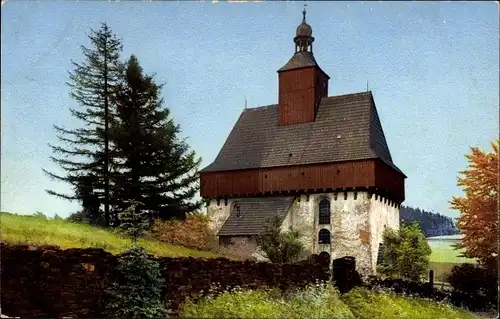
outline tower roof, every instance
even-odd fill
[[[296,32],[296,36],[301,37],[299,36],[304,36],[311,37],[312,35],[312,27],[308,24],[306,22],[306,17],[305,19],[306,14],[305,7],[302,13],[303,15],[303,19],[301,24],[297,27]]]
[[[314,41],[314,37],[312,37],[312,27],[306,23],[306,12],[304,7],[303,13],[302,11],[303,16],[302,23],[297,27],[296,31],[296,35],[293,39],[295,44],[295,53],[292,57],[283,67],[277,71],[280,72],[288,70],[314,66],[320,68],[314,57],[312,51],[312,44]]]

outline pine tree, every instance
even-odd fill
[[[113,182],[116,187],[117,209],[124,210],[129,206],[131,201],[144,203],[135,209],[146,211],[150,222],[157,218],[166,219],[185,217],[185,213],[198,209],[202,203],[191,201],[199,188],[198,184],[197,171],[201,159],[196,157],[194,151],[190,151],[186,142],[178,137],[180,130],[169,116],[169,109],[162,107],[163,101],[160,97],[161,86],[155,83],[152,76],[144,74],[138,60],[134,55],[127,63],[124,80],[113,102],[117,105],[117,120],[112,121],[111,139],[116,148],[117,155],[120,159],[117,172],[113,176]]]
[[[72,90],[71,97],[79,103],[80,109],[70,108],[71,115],[82,122],[82,127],[75,129],[67,129],[54,125],[58,134],[57,139],[66,147],[50,145],[55,155],[50,158],[65,171],[66,175],[62,176],[43,170],[51,178],[71,184],[75,190],[74,195],[62,194],[48,189],[49,194],[62,198],[80,201],[86,210],[92,210],[94,214],[101,215],[100,207],[104,204],[104,226],[110,226],[110,167],[112,163],[112,154],[109,147],[109,121],[114,112],[109,98],[115,93],[117,84],[122,74],[122,66],[119,60],[119,56],[122,48],[120,40],[114,35],[109,27],[104,23],[98,31],[91,30],[89,37],[93,48],[81,47],[85,60],[82,64],[72,61],[75,68],[70,74],[70,80],[68,84]],[[93,198],[89,206],[87,206],[89,196]],[[100,208],[95,212],[95,205]]]

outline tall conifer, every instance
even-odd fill
[[[72,62],[75,68],[70,74],[71,97],[77,101],[79,108],[70,108],[72,115],[83,123],[80,128],[70,129],[54,126],[58,134],[57,138],[64,146],[51,145],[54,155],[50,158],[65,171],[65,175],[60,175],[44,170],[51,178],[71,184],[75,191],[73,195],[62,194],[48,189],[48,193],[62,198],[81,201],[84,211],[90,210],[92,216],[90,222],[95,223],[102,219],[105,226],[110,226],[112,219],[110,211],[110,169],[114,161],[109,142],[109,122],[115,111],[110,99],[115,93],[123,69],[119,59],[122,47],[121,42],[104,22],[98,31],[91,30],[89,37],[91,44],[91,48],[81,46],[85,59],[83,63]],[[100,209],[104,205],[104,214]]]
[[[111,139],[116,148],[117,155],[120,159],[119,168],[113,176],[113,181],[116,186],[117,208],[122,211],[129,207],[131,202],[139,202],[144,204],[135,206],[136,214],[145,212],[150,222],[155,219],[183,218],[185,213],[199,208],[201,203],[192,200],[199,188],[197,172],[201,159],[196,157],[195,152],[190,150],[185,140],[179,138],[180,129],[169,116],[170,112],[168,108],[163,107],[163,101],[160,97],[161,86],[155,83],[152,76],[144,75],[138,59],[132,55],[126,67],[124,80],[114,102],[117,106],[117,118],[112,122]]]

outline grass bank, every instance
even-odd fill
[[[184,305],[183,316],[187,318],[336,318],[384,319],[391,318],[434,318],[451,319],[480,318],[472,313],[463,309],[456,308],[446,304],[418,298],[411,298],[357,288],[342,297],[330,283],[326,285],[313,285],[285,296],[279,294],[273,290],[261,290],[255,291],[238,289],[224,293],[216,297],[208,297],[196,303],[189,301]]]
[[[101,248],[113,254],[118,254],[124,251],[130,244],[130,239],[107,229],[56,219],[44,219],[39,217],[26,215],[16,215],[3,212],[0,213],[1,235],[1,240],[7,243],[14,244],[27,244],[36,246],[47,245],[56,245],[63,249],[70,248]],[[157,256],[172,257],[188,256],[210,258],[219,257],[215,253],[195,250],[180,246],[172,245],[164,243],[151,239],[139,239],[138,244],[145,248],[149,253]]]

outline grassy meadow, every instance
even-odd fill
[[[14,244],[28,244],[36,246],[45,245],[56,245],[63,249],[70,248],[101,248],[113,254],[118,254],[124,251],[130,245],[131,240],[112,231],[84,224],[74,223],[57,219],[44,219],[34,216],[9,214],[2,212],[0,214],[1,240],[7,243]],[[145,248],[149,253],[157,256],[172,257],[188,256],[209,258],[218,257],[217,255],[211,252],[193,250],[182,246],[171,245],[152,239],[138,239],[139,245]]]
[[[461,250],[455,250],[453,246],[459,239],[455,236],[444,236],[442,237],[428,238],[428,242],[431,248],[432,252],[428,269],[430,270],[434,270],[434,277],[436,282],[442,282],[447,281],[446,277],[455,265],[465,263],[477,263],[474,259],[459,257]]]

